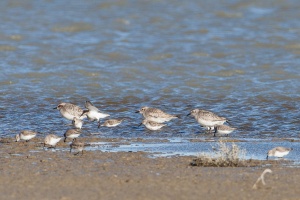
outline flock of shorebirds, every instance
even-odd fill
[[[85,111],[78,106],[70,103],[61,103],[53,109],[59,110],[62,116],[67,119],[72,121],[73,129],[68,129],[64,134],[64,143],[68,138],[72,139],[72,143],[70,145],[70,152],[75,151],[75,156],[81,152],[83,155],[84,143],[75,139],[80,136],[82,127],[84,123],[83,119],[87,118],[91,121],[96,121],[98,124],[98,129],[100,126],[115,127],[122,123],[123,119],[108,119],[101,125],[100,120],[111,116],[110,115],[102,112],[89,101],[85,101]],[[222,117],[210,111],[198,109],[193,109],[187,116],[192,115],[197,122],[209,132],[213,132],[215,137],[218,134],[227,136],[237,129],[224,124],[226,121],[229,125],[229,121],[224,117]],[[141,109],[135,112],[143,115],[144,119],[139,126],[143,124],[148,129],[154,131],[158,130],[167,125],[163,123],[179,117],[178,115],[173,115],[156,108],[146,107],[142,107]],[[266,160],[269,156],[282,157],[288,154],[293,148],[276,147],[268,151]],[[55,148],[57,143],[63,138],[53,134],[48,134],[44,140],[44,147]],[[37,132],[28,130],[24,130],[16,135],[16,142],[23,140],[28,141],[36,136]]]

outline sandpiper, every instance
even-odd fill
[[[58,109],[63,117],[69,120],[73,120],[75,116],[76,117],[80,119],[83,119],[87,117],[85,115],[81,115],[83,114],[83,110],[78,106],[70,103],[61,103],[56,107],[53,109]]]
[[[145,125],[147,129],[152,130],[158,130],[165,126],[166,126],[166,124],[158,123],[153,121],[147,120],[149,119],[144,119],[140,125],[139,126],[142,124],[143,124]]]
[[[201,126],[205,127],[209,130],[210,130],[214,129],[212,128],[218,125],[222,125],[226,122],[228,122],[228,120],[226,118],[218,116],[218,115],[212,112],[204,110],[199,109],[195,109],[191,111],[187,116],[191,115],[194,116],[194,117]]]
[[[160,123],[167,122],[175,118],[178,118],[178,116],[169,114],[159,109],[155,108],[146,107],[142,107],[139,111],[136,111],[136,113],[141,113],[144,117],[146,119],[150,121]]]
[[[56,135],[52,134],[50,134],[46,136],[44,140],[44,149],[47,144],[48,146],[49,144],[50,148],[55,148],[57,143],[63,138]]]
[[[81,133],[80,129],[68,129],[64,134],[65,140],[64,138],[64,142],[66,142],[66,139],[69,138],[74,139],[71,141],[75,141],[77,137],[79,137]]]
[[[101,113],[98,108],[95,107],[90,101],[86,101],[85,106],[87,110],[84,110],[82,114],[83,116],[87,116],[90,121],[97,121],[98,123],[98,128],[100,125],[100,119],[102,119],[110,116],[110,115],[105,113]]]
[[[222,135],[227,135],[227,136],[235,130],[237,129],[232,127],[222,124],[224,125],[218,125],[214,127],[215,132],[214,133],[214,138],[216,135],[216,133]]]
[[[266,159],[268,160],[269,156],[272,156],[281,158],[286,155],[289,154],[290,151],[294,149],[290,148],[280,147],[276,147],[268,151]]]
[[[77,141],[73,141],[70,145],[70,152],[71,154],[72,150],[78,152],[73,155],[77,155],[81,152],[83,156],[84,143],[82,142]]]
[[[74,117],[72,122],[73,126],[77,129],[81,129],[83,125],[83,120],[80,119],[76,117]]]
[[[35,137],[37,134],[37,132],[32,131],[28,130],[24,130],[22,131],[18,134],[17,134],[15,138],[16,138],[16,142],[20,141],[21,140],[25,140],[27,142],[31,139]]]
[[[115,119],[108,119],[110,120],[106,120],[101,126],[111,127],[115,127],[119,125],[120,123],[121,125],[121,122],[125,119],[119,119],[121,120]],[[98,128],[100,127],[99,125]]]

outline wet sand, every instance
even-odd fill
[[[63,200],[74,199],[299,199],[300,195],[299,189],[300,183],[300,169],[285,166],[278,161],[269,161],[269,167],[274,173],[265,175],[266,187],[260,184],[257,190],[251,189],[254,183],[266,167],[261,166],[253,167],[219,168],[215,167],[197,167],[189,165],[195,157],[188,156],[165,158],[150,158],[146,152],[118,152],[84,151],[83,155],[73,155],[68,152],[67,143],[60,142],[56,151],[50,150],[43,151],[40,139],[36,138],[29,142],[13,142],[13,138],[1,139],[0,191],[2,199],[59,199]],[[84,138],[79,138],[84,142]]]

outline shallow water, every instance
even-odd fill
[[[51,109],[61,102],[72,102],[83,107],[85,100],[90,100],[104,112],[109,113],[113,119],[126,117],[126,121],[117,128],[97,130],[97,124],[85,123],[86,131],[100,133],[99,137],[157,137],[161,138],[178,137],[183,138],[208,137],[194,120],[185,116],[194,108],[201,108],[210,110],[230,119],[232,126],[239,128],[230,137],[250,141],[251,139],[298,138],[299,134],[299,68],[300,54],[299,31],[300,4],[298,0],[284,1],[248,1],[244,0],[216,1],[182,1],[178,0],[136,1],[75,1],[69,2],[56,0],[39,2],[15,0],[0,2],[1,33],[0,56],[0,93],[0,128],[2,137],[12,136],[23,129],[31,129],[46,133],[52,132],[61,135],[66,131],[68,122],[60,116],[59,111]],[[170,113],[182,115],[180,119],[172,121],[160,131],[154,132],[147,131],[143,126],[138,127],[143,117],[133,112],[146,105],[159,108]]]
[[[92,142],[89,147],[86,147],[86,150],[91,151],[99,150],[105,152],[137,152],[141,151],[150,153],[150,157],[158,157],[181,156],[197,156],[206,155],[214,157],[218,155],[217,152],[219,148],[218,140],[202,141],[190,141],[194,139],[171,138],[166,141],[159,142],[159,138],[156,137],[157,141],[142,141],[144,142],[128,141],[124,140],[124,141],[120,143],[112,142]],[[294,149],[283,159],[289,160],[293,160],[297,166],[300,162],[299,156],[300,151],[299,146],[299,142],[281,141],[277,141],[271,142],[264,140],[238,141],[234,143],[239,146],[240,152],[240,158],[246,159],[265,160],[268,151],[276,146],[284,146],[289,147]],[[231,149],[233,143],[229,142],[225,144]],[[280,160],[281,158],[270,157],[269,159],[273,159]]]

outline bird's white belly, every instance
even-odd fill
[[[206,120],[202,118],[198,118],[197,120],[200,125],[207,127],[213,127],[215,126],[224,124],[225,121],[216,121]]]
[[[60,138],[54,138],[49,141],[49,145],[54,146],[62,139]]]
[[[67,137],[73,139],[79,137],[80,134],[73,134]]]
[[[25,135],[27,136],[21,135],[20,139],[21,138],[23,140],[29,140],[35,137],[35,135]]]
[[[73,119],[75,116],[68,113],[69,112],[65,112],[61,110],[60,111],[61,115],[65,118],[69,120],[73,120]]]
[[[274,155],[276,157],[282,157],[288,154],[289,152],[290,151],[282,152],[276,151]]]
[[[150,130],[158,130],[163,126],[152,126],[148,124],[144,125]]]
[[[233,132],[233,130],[217,130],[217,133],[222,134],[229,134]]]

